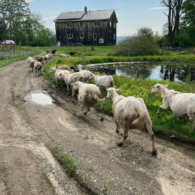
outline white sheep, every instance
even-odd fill
[[[85,80],[84,76],[80,73],[78,72],[70,74],[71,73],[64,72],[59,74],[62,75],[64,81],[65,81],[67,88],[68,92],[69,91],[69,87],[71,87],[71,84],[77,82],[75,81],[80,81],[84,82]]]
[[[112,77],[113,76],[103,75],[105,76],[96,75],[92,74],[92,76],[96,85],[101,89],[106,89],[110,87],[114,87],[114,81]]]
[[[40,73],[43,67],[42,68],[42,63],[40,62],[35,62],[34,64],[35,72],[35,76],[37,72],[38,74],[39,76],[40,74]]]
[[[32,57],[28,57],[27,60],[27,61],[29,64],[32,59],[33,61],[33,58]]]
[[[116,132],[118,133],[121,127],[122,129],[123,127],[123,135],[121,139],[117,145],[121,147],[128,136],[128,130],[136,128],[143,129],[141,128],[146,128],[148,131],[152,141],[152,154],[155,155],[157,154],[155,146],[154,138],[154,134],[152,130],[152,122],[149,115],[148,111],[142,98],[136,98],[131,96],[127,97],[122,96],[117,94],[118,89],[112,88],[108,88],[107,91],[107,98],[111,98],[113,102],[112,111],[116,125]]]
[[[193,125],[193,127],[191,130],[191,132],[195,130],[195,119],[193,115],[194,113],[195,115],[195,107],[194,109],[195,101],[195,94],[193,93],[183,93],[172,90],[167,89],[167,86],[169,85],[155,84],[151,92],[154,94],[157,93],[159,93],[163,99],[163,105],[160,106],[157,112],[157,117],[160,117],[160,108],[169,110],[173,112],[174,113],[174,117],[185,118],[185,117],[189,117]]]
[[[80,65],[77,65],[79,72],[82,73],[85,78],[85,80],[88,84],[88,80],[90,80],[94,77],[92,77],[92,73],[91,72],[86,70],[82,70],[82,65],[78,64]]]
[[[61,73],[65,73],[69,74],[69,71],[67,70],[56,69],[55,71],[55,75],[54,75],[56,83],[56,88],[57,86],[57,81],[60,80],[62,82],[64,80],[61,74]]]
[[[54,72],[58,69],[62,70],[66,70],[70,71],[69,67],[65,65],[60,66],[58,65],[55,66],[51,68],[50,69],[50,73],[56,73]]]
[[[33,70],[35,62],[38,62],[36,60],[32,59],[29,61],[30,68],[32,68],[32,73],[33,71]]]
[[[52,57],[50,56],[52,55],[48,54],[46,55],[45,56],[45,60],[48,60]]]
[[[102,113],[102,117],[101,119],[103,122],[103,102],[105,101],[105,97],[104,99],[101,99],[101,94],[99,89],[96,85],[92,84],[88,84],[78,81],[77,82],[72,84],[73,87],[75,87],[72,94],[72,98],[74,98],[75,89],[76,91],[78,88],[78,100],[79,104],[86,108],[86,111],[84,112],[85,116],[90,110],[90,108],[94,106],[98,103],[100,104]]]
[[[59,56],[63,58],[72,57],[66,54],[60,54]]]

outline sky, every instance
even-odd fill
[[[167,18],[163,12],[167,12],[167,9],[163,8],[160,4],[161,0],[76,0],[72,1],[62,0],[25,0],[29,3],[29,7],[32,13],[41,13],[45,26],[51,29],[55,30],[55,24],[53,21],[61,12],[65,12],[84,11],[84,8],[86,5],[88,10],[103,10],[114,9],[118,20],[117,29],[117,36],[130,36],[136,33],[138,28],[145,27],[150,27],[155,33],[156,31],[160,34],[162,34],[162,29],[163,25],[167,22]]]

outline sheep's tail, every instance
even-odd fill
[[[135,103],[135,108],[137,111],[139,115],[139,117],[132,122],[132,124],[137,125],[142,121],[143,123],[144,121],[143,122],[144,118],[144,111],[141,105],[139,104],[136,105]]]
[[[103,121],[104,117],[104,112],[103,114],[104,107],[103,109],[103,104],[105,100],[105,98],[101,99],[98,98],[96,94],[91,94],[98,103],[100,104],[101,108],[102,116],[101,121]]]

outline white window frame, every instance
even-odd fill
[[[72,26],[72,22],[67,22],[67,28],[71,28]]]
[[[93,40],[97,40],[97,34],[98,33],[93,33]],[[94,34],[96,37],[96,38],[94,38]]]
[[[82,27],[83,27],[83,22],[79,22],[79,26]]]
[[[84,36],[83,33],[80,33],[80,39],[83,39]],[[81,36],[82,34],[82,38]]]
[[[100,25],[100,21],[95,21],[94,24],[95,27],[99,27]]]
[[[72,39],[73,38],[73,34],[72,33],[68,33],[67,36],[68,39]]]
[[[116,38],[116,34],[113,34],[114,41]]]

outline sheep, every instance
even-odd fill
[[[46,55],[45,56],[45,60],[48,60],[52,57],[48,54]]]
[[[56,73],[54,72],[58,69],[62,70],[66,70],[70,71],[69,67],[65,65],[61,66],[57,65],[51,68],[50,69],[50,73]]]
[[[57,50],[52,50],[52,54],[54,54],[54,57]]]
[[[76,52],[72,52],[72,51],[69,53],[72,57],[72,55],[76,54]]]
[[[45,51],[48,53],[50,53],[50,50],[48,49]]]
[[[80,73],[82,73],[85,78],[85,80],[88,84],[88,80],[90,80],[94,77],[92,77],[92,73],[91,72],[86,70],[82,70],[82,65],[78,64],[80,65],[77,65],[78,68]]]
[[[35,72],[35,76],[36,74],[37,72],[39,76],[42,69],[42,63],[40,62],[35,62],[34,65],[34,67],[36,71]]]
[[[71,88],[71,84],[76,82],[77,81],[84,81],[85,79],[83,75],[81,73],[77,72],[78,73],[71,73],[73,74],[67,73],[60,73],[60,75],[62,75],[64,81],[65,81],[67,88],[68,92],[69,90],[69,85]]]
[[[101,89],[106,89],[110,87],[114,87],[114,81],[112,77],[113,76],[103,75],[105,76],[96,75],[92,74],[92,78],[93,78],[96,85]]]
[[[185,118],[185,117],[189,117],[193,125],[193,127],[191,130],[192,133],[195,129],[195,121],[193,115],[193,113],[195,113],[194,105],[195,101],[195,94],[193,93],[183,93],[172,90],[167,89],[168,85],[163,85],[158,83],[154,85],[152,90],[151,92],[152,94],[159,93],[163,99],[163,105],[160,106],[157,112],[157,116],[159,119],[160,115],[160,108],[166,109],[172,111],[174,115],[174,117]]]
[[[29,64],[32,59],[33,61],[33,58],[32,57],[28,57],[27,60],[27,61]]]
[[[94,106],[98,103],[99,103],[101,107],[102,115],[101,121],[103,121],[103,115],[104,117],[103,110],[103,104],[105,100],[105,98],[103,99],[101,99],[101,94],[99,89],[96,85],[92,84],[87,84],[80,81],[76,81],[78,82],[71,84],[73,87],[76,86],[72,95],[72,99],[73,98],[74,93],[77,88],[78,90],[78,100],[79,104],[86,108],[86,110],[83,114],[87,115],[86,114],[90,111],[90,108]]]
[[[35,62],[36,62],[38,61],[31,59],[33,60],[30,60],[29,64],[32,69],[32,73],[33,71],[33,70]]]
[[[62,83],[63,80],[63,78],[61,74],[61,73],[65,73],[69,74],[69,71],[67,70],[56,69],[55,71],[55,75],[54,75],[56,82],[56,88],[57,86],[57,82],[59,79]]]
[[[126,97],[117,94],[118,89],[112,88],[108,88],[107,91],[107,98],[111,98],[113,102],[112,111],[116,125],[116,132],[118,133],[121,127],[122,129],[123,127],[123,135],[121,139],[117,145],[121,147],[128,136],[128,130],[135,128],[137,128],[141,129],[146,127],[148,131],[152,141],[152,155],[156,155],[157,154],[155,146],[154,138],[154,134],[152,130],[152,122],[149,115],[148,111],[142,98],[136,98],[132,96]]]
[[[63,58],[72,57],[66,54],[60,54],[59,56]]]
[[[77,70],[73,67],[71,65],[71,71],[72,73],[77,72],[79,72],[79,70]]]

